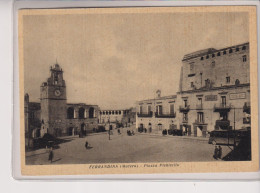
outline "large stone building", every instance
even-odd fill
[[[148,132],[151,133],[162,133],[162,130],[166,129],[167,130],[172,128],[176,128],[176,104],[175,106],[176,100],[176,95],[165,96],[161,97],[161,91],[159,90],[157,91],[157,95],[154,99],[150,99],[139,101],[137,103],[137,111],[136,126],[139,130],[143,131],[143,130]]]
[[[25,96],[24,106],[25,112],[25,129],[27,138],[35,138],[42,137],[46,133],[56,136],[73,135],[81,133],[84,135],[85,134],[92,131],[98,127],[98,121],[99,107],[96,105],[89,105],[82,103],[77,104],[73,104],[67,103],[66,85],[63,76],[63,71],[57,63],[50,69],[51,76],[40,86],[40,103],[34,102],[30,102],[28,93]]]
[[[170,128],[171,122],[178,129],[182,130],[184,135],[195,136],[207,136],[208,132],[214,130],[218,130],[239,129],[250,126],[250,72],[249,49],[249,43],[242,44],[221,49],[210,48],[185,55],[182,61],[182,66],[180,74],[179,91],[176,96],[153,99],[149,100],[139,101],[137,107],[139,110],[136,127],[148,127],[153,124],[158,131]],[[159,119],[152,113],[161,111],[160,110],[159,103],[163,104],[161,108],[166,109],[166,114],[176,112],[169,107],[171,103],[177,105],[176,116],[170,115],[171,119],[166,115],[167,119]],[[160,127],[157,120],[165,120]],[[163,109],[161,112],[164,113]]]
[[[180,78],[180,85],[177,100],[178,105],[179,103],[179,110],[177,116],[178,125],[187,135],[200,136],[206,136],[208,131],[217,130],[240,129],[244,127],[250,126],[250,121],[249,117],[250,111],[245,110],[250,108],[250,88],[249,43],[233,46],[217,50],[218,49],[211,48],[185,55],[182,61],[182,68]]]

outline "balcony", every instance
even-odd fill
[[[251,117],[245,117],[247,118],[243,118],[243,124],[250,124],[251,122]]]
[[[243,108],[243,112],[245,112],[249,114],[250,114],[251,109],[251,105],[250,102],[245,102]]]
[[[190,106],[188,105],[186,106],[180,106],[179,109],[180,112],[188,112],[190,110]]]
[[[176,113],[162,114],[155,113],[155,117],[158,118],[175,118],[176,117]]]
[[[195,120],[195,124],[200,125],[204,125],[205,123],[205,121],[203,120]]]
[[[230,121],[228,120],[216,120],[215,128],[216,127],[217,128],[226,129],[227,130],[228,129],[230,125]]]
[[[201,104],[197,104],[196,106],[196,110],[202,110],[203,109],[203,105]]]
[[[182,123],[185,124],[189,123],[188,122],[188,119],[186,118],[187,119],[183,119]]]
[[[230,103],[228,106],[228,104],[220,103],[219,104],[215,104],[214,107],[214,112],[229,112],[231,108],[231,107]]]
[[[144,117],[142,118],[148,117],[152,117],[153,116],[153,112],[149,112],[151,113],[137,113],[138,118],[139,117]]]

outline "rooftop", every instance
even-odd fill
[[[236,45],[227,47],[225,48],[220,49],[210,48],[201,50],[194,52],[184,55],[183,60],[183,61],[198,57],[199,57],[210,54],[220,51],[226,50],[231,48],[235,48],[240,46],[247,45],[250,43],[248,42],[245,43]]]

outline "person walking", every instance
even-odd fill
[[[53,150],[51,146],[49,153],[49,160],[52,164],[53,160],[54,155]]]
[[[219,151],[217,145],[215,147],[213,158],[217,160],[218,160],[218,155]]]
[[[222,148],[219,144],[218,151],[218,158],[221,159],[222,159]]]

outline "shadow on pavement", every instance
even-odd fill
[[[240,140],[240,142],[236,147],[236,148],[229,153],[224,157],[223,156],[222,160],[227,161],[250,161],[251,159],[251,137],[249,136],[244,138]]]

